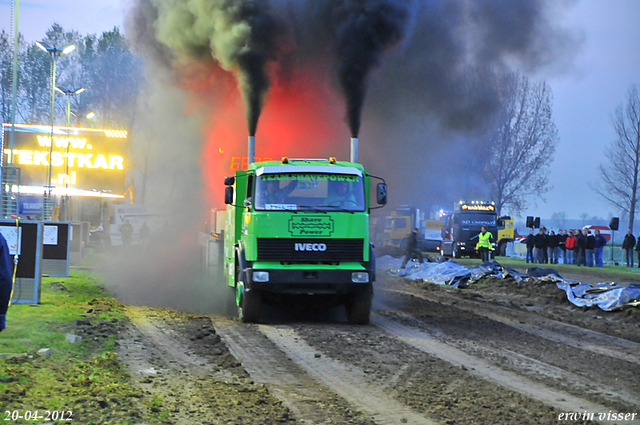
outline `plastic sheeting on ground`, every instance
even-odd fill
[[[554,269],[547,269],[536,267],[529,268],[525,274],[511,267],[503,267],[497,261],[485,262],[475,267],[466,267],[452,260],[447,260],[440,262],[426,262],[422,264],[412,261],[404,269],[400,269],[402,260],[388,256],[377,259],[378,268],[386,271],[392,275],[439,284],[462,288],[484,277],[496,277],[501,279],[512,277],[518,282],[529,279],[539,279],[555,282],[558,287],[566,292],[569,301],[579,307],[595,305],[606,311],[620,309],[626,306],[640,306],[640,284],[621,284],[612,282],[592,284],[565,279]]]

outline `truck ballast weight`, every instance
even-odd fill
[[[375,256],[369,239],[370,183],[372,177],[383,181],[377,185],[377,204],[386,205],[386,185],[382,179],[369,175],[359,163],[330,160],[284,158],[280,161],[273,161],[250,164],[247,171],[237,171],[235,176],[226,178],[225,202],[227,206],[224,248],[224,263],[226,279],[235,292],[239,315],[243,322],[258,322],[262,303],[306,295],[322,296],[346,306],[349,322],[365,325],[369,320],[375,275]]]

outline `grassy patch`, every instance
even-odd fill
[[[7,314],[7,329],[0,333],[0,353],[26,353],[27,357],[0,360],[0,412],[17,411],[21,414],[38,411],[38,415],[45,417],[36,423],[45,422],[47,411],[65,412],[67,418],[72,411],[72,423],[89,424],[119,424],[138,423],[142,421],[153,422],[144,417],[137,400],[142,394],[129,384],[129,375],[112,351],[116,344],[116,335],[124,319],[121,307],[116,301],[108,297],[100,287],[100,283],[90,272],[74,270],[68,278],[42,278],[41,304],[34,306],[19,304],[12,305]],[[84,336],[80,343],[65,342],[67,333]],[[51,348],[51,357],[41,357],[36,352],[42,348]],[[73,319],[86,320],[90,325],[74,326]],[[11,423],[35,423],[31,420],[19,419]]]

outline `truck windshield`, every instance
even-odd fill
[[[254,198],[254,209],[259,210],[274,210],[349,211],[365,211],[363,179],[359,176],[355,175],[323,174],[289,174],[263,174],[256,179]]]

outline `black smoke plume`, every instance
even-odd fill
[[[367,86],[367,77],[373,67],[380,65],[382,53],[388,48],[396,44],[403,39],[406,34],[411,16],[415,13],[411,2],[399,0],[370,0],[366,1],[346,0],[340,2],[336,5],[334,22],[337,22],[336,35],[336,48],[338,59],[338,72],[341,88],[346,97],[347,109],[347,120],[352,137],[358,137],[361,123],[361,117]]]
[[[266,69],[267,62],[276,58],[276,51],[279,29],[266,1],[256,0],[141,0],[133,8],[129,26],[133,29],[134,41],[143,45],[143,49],[149,51],[153,57],[171,68],[187,63],[191,60],[199,62],[214,60],[222,69],[237,73],[239,87],[245,104],[249,134],[255,136],[259,117],[270,82]]]

